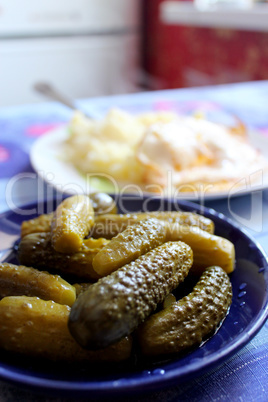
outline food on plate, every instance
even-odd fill
[[[166,241],[176,241],[180,240],[188,244],[192,248],[194,257],[193,266],[191,272],[200,273],[207,267],[214,264],[221,266],[227,273],[231,273],[234,269],[235,265],[235,251],[233,243],[222,237],[204,231],[197,227],[186,226],[164,222],[166,229]]]
[[[73,285],[76,290],[76,297],[77,297],[83,292],[89,288],[93,283],[87,282],[83,282],[81,283],[77,283],[73,284]]]
[[[73,362],[79,361],[116,362],[157,355],[170,354],[187,351],[189,347],[197,346],[220,325],[227,313],[231,300],[231,285],[228,275],[235,267],[234,245],[228,240],[214,234],[214,222],[196,213],[184,212],[157,212],[122,214],[104,213],[107,205],[116,213],[114,202],[100,195],[87,199],[92,203],[94,210],[88,209],[85,213],[74,214],[73,197],[60,204],[56,212],[67,207],[66,216],[75,216],[69,222],[73,234],[77,232],[81,243],[79,250],[67,253],[56,251],[52,244],[51,233],[53,214],[43,215],[22,224],[22,237],[17,248],[17,256],[21,265],[0,263],[0,327],[0,348],[20,354],[54,360]],[[72,235],[66,239],[70,250],[77,250],[78,237]],[[185,278],[191,281],[199,281],[195,288],[189,292]],[[80,228],[84,223],[87,228],[82,234]],[[180,290],[189,295],[181,299]],[[111,228],[111,223],[116,227],[115,237]],[[60,243],[64,250],[65,241],[62,236]],[[99,229],[108,239],[98,236]],[[77,198],[83,204],[85,196]],[[60,271],[61,276],[53,274]],[[94,215],[89,217],[88,210]]]
[[[53,213],[49,213],[47,214],[43,214],[39,215],[35,218],[23,221],[21,227],[21,238],[29,234],[45,232],[50,232],[51,228],[51,223],[53,215]]]
[[[28,234],[32,233],[51,232],[51,223],[53,216],[53,212],[46,214],[39,215],[35,218],[28,220],[23,221],[21,227],[21,238]],[[97,218],[102,214],[115,214],[117,211],[117,207],[113,198],[109,195],[105,193],[90,193],[89,197],[93,207],[95,217]],[[90,214],[89,221],[90,219],[89,225],[93,224],[92,223],[92,217]],[[104,237],[103,235],[98,237]]]
[[[142,255],[164,243],[166,236],[166,230],[159,220],[153,219],[149,219],[143,220],[135,224],[128,226],[124,231],[113,237],[109,243],[100,250],[95,256],[92,261],[93,269],[101,276],[105,276],[136,259]]]
[[[0,298],[8,296],[17,296],[22,295],[39,297],[45,300],[52,300],[60,304],[65,304],[71,306],[74,302],[76,298],[76,291],[74,287],[63,279],[58,275],[53,275],[47,272],[37,270],[31,267],[19,266],[9,263],[0,263]]]
[[[138,334],[139,344],[144,355],[163,355],[181,352],[200,344],[205,339],[213,333],[226,315],[232,300],[232,287],[228,275],[221,267],[213,266],[206,269],[201,276],[198,282],[190,294],[173,303],[168,307],[152,315],[139,327]]]
[[[268,163],[261,153],[250,144],[245,127],[241,124],[233,128],[209,121],[199,116],[183,116],[172,113],[159,112],[135,116],[118,109],[112,109],[101,120],[90,120],[78,112],[73,117],[69,124],[70,135],[63,144],[61,159],[71,164],[83,174],[97,175],[101,178],[105,177],[116,190],[124,188],[129,185],[135,185],[145,191],[163,194],[186,192],[195,192],[210,193],[229,190],[234,186],[240,186],[245,183],[240,181],[246,178],[258,171],[267,171]]]
[[[51,226],[51,242],[54,249],[59,252],[66,253],[73,253],[79,251],[82,245],[84,239],[88,234],[94,223],[94,212],[92,203],[89,197],[85,195],[75,195],[65,199],[60,203],[52,217]]]
[[[45,269],[54,272],[60,272],[67,275],[74,275],[85,280],[96,280],[100,277],[92,267],[92,260],[102,247],[108,243],[108,240],[102,238],[96,239],[89,238],[83,240],[81,248],[78,252],[69,254],[56,252],[52,246],[50,233],[43,232],[45,233],[34,233],[23,237],[20,242],[18,248],[18,256],[20,263],[28,266],[32,266],[41,269]]]
[[[230,241],[202,230],[198,227],[169,222],[168,220],[162,221],[151,218],[140,221],[129,226],[123,231],[116,236],[96,254],[92,261],[93,269],[101,276],[105,276],[150,250],[167,241],[176,241],[180,240],[186,243],[192,248],[194,257],[193,264],[194,266],[192,270],[200,272],[213,263],[221,266],[227,273],[231,273],[234,268],[235,253],[234,246]]]
[[[143,255],[109,275],[101,279],[80,295],[72,307],[69,318],[69,328],[71,333],[80,345],[86,348],[93,349],[103,348],[114,343],[133,332],[156,308],[158,303],[163,302],[166,296],[184,280],[192,266],[192,251],[189,246],[181,242],[167,242]]]
[[[96,215],[94,224],[90,231],[90,235],[95,238],[103,237],[104,238],[110,239],[127,228],[126,227],[142,220],[153,218],[170,222],[193,226],[197,226],[210,233],[214,233],[214,224],[212,220],[201,215],[192,212],[176,211],[166,212],[158,211],[152,212],[142,213],[110,214]],[[21,237],[34,233],[49,232],[51,231],[51,222],[53,213],[39,215],[32,219],[23,221],[21,228]]]
[[[173,293],[169,293],[165,298],[162,304],[161,305],[162,308],[166,308],[170,306],[173,302],[176,302],[176,298],[174,294]]]
[[[160,211],[156,212],[139,213],[113,214],[106,214],[95,217],[95,223],[90,233],[94,237],[104,237],[109,239],[115,236],[119,233],[126,229],[128,226],[143,220],[152,218],[172,223],[176,223],[184,225],[195,226],[199,227],[203,230],[207,231],[210,233],[214,233],[214,224],[212,220],[201,215],[191,212],[178,211],[164,212]]]
[[[135,182],[140,175],[140,170],[135,157],[135,150],[144,135],[144,128],[148,126],[154,121],[169,121],[175,116],[170,113],[161,113],[157,116],[152,114],[143,116],[137,118],[118,109],[113,109],[101,120],[94,120],[86,118],[82,113],[78,112],[75,113],[69,125],[70,136],[65,143],[61,157],[65,160],[71,162],[77,169],[83,173],[102,173],[113,176],[115,180]]]
[[[52,301],[46,301],[35,297],[19,296],[10,296],[3,298],[0,302],[0,344],[3,349],[21,354],[58,361],[66,361],[70,362],[83,361],[113,361],[113,362],[125,360],[130,357],[132,346],[132,338],[127,336],[104,350],[92,351],[86,351],[82,349],[70,334],[67,325],[70,310],[69,306],[59,304]]]

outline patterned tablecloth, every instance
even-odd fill
[[[147,110],[173,110],[185,113],[198,110],[221,120],[237,116],[251,129],[256,129],[264,136],[268,136],[268,81],[247,83],[156,92],[81,100],[76,102],[78,107],[96,117],[103,115],[113,105],[135,113]],[[17,206],[42,199],[47,191],[45,183],[42,183],[42,191],[40,191],[40,181],[35,175],[30,163],[29,152],[33,143],[48,131],[64,124],[70,119],[72,112],[63,106],[52,102],[32,105],[25,105],[0,109],[0,213],[8,209],[11,204]],[[222,400],[237,401],[268,401],[268,321],[260,331],[249,344],[219,367],[191,381],[153,394],[136,396],[134,401],[218,401]],[[206,206],[211,207],[248,227],[246,229],[257,240],[268,253],[268,192],[264,188],[259,199],[262,219],[261,227],[247,224],[250,219],[249,214],[254,205],[252,194],[234,198],[228,203],[227,199],[210,200],[205,202]],[[52,400],[42,395],[38,395],[28,390],[22,390],[11,384],[0,382],[0,401],[20,400],[25,401],[35,401]],[[12,192],[8,190],[10,186],[10,180],[13,180]]]

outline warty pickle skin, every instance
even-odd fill
[[[101,279],[80,295],[71,308],[69,320],[69,328],[72,335],[81,346],[90,349],[99,349],[112,344],[129,334],[155,310],[158,304],[162,302],[168,294],[182,282],[187,275],[192,264],[193,257],[191,248],[183,242],[167,242],[143,255],[109,275]]]
[[[148,219],[147,220],[141,221],[128,227],[121,233],[120,233],[115,237],[97,253],[92,262],[94,270],[101,276],[105,276],[109,274],[124,265],[138,258],[139,256],[164,243],[166,238],[166,229],[157,219]]]
[[[52,247],[50,233],[34,233],[23,237],[20,242],[18,248],[18,258],[21,264],[28,266],[32,266],[37,268],[69,275],[73,275],[84,280],[91,281],[96,281],[100,276],[93,270],[92,263],[93,258],[108,241],[108,240],[100,238],[98,239],[84,239],[81,246],[80,251],[76,253],[66,254],[55,251]]]
[[[213,266],[206,269],[201,276],[198,282],[190,294],[171,304],[168,308],[164,309],[157,313],[150,316],[138,329],[138,343],[143,355],[150,356],[157,356],[173,354],[183,352],[199,345],[210,335],[215,331],[225,317],[231,304],[232,298],[232,286],[229,277],[221,267]]]
[[[27,235],[32,233],[49,232],[51,231],[51,223],[53,216],[53,212],[45,214],[42,214],[32,219],[23,221],[21,227],[21,238]],[[115,202],[112,197],[105,193],[92,193],[89,197],[91,201],[95,216],[102,214],[107,214],[108,213],[112,215],[117,213],[117,208]],[[92,217],[90,213],[89,220],[90,220],[89,225],[92,226]]]
[[[190,212],[176,211],[166,212],[168,211],[153,211],[151,212],[146,212],[123,214],[104,214],[95,217],[95,222],[91,231],[91,236],[97,238],[102,237],[110,239],[123,231],[129,226],[146,219],[155,219],[173,224],[189,226],[195,226],[209,233],[214,233],[214,222],[210,219],[198,214]]]
[[[59,252],[64,253],[71,253],[78,252],[82,245],[83,240],[88,234],[94,222],[94,212],[92,203],[89,197],[85,195],[76,195],[67,198],[60,203],[53,215],[51,223],[51,242],[54,249]]]

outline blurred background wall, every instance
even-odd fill
[[[144,12],[145,28],[144,39],[145,37],[144,68],[150,80],[150,89],[160,89],[209,85],[256,80],[268,79],[268,3],[264,1],[260,4],[248,1],[244,4],[250,8],[243,9],[243,4],[239,0],[235,1],[221,0],[216,8],[217,0],[207,0],[207,4],[215,4],[209,9],[197,10],[194,5],[206,0],[196,0],[195,4],[191,2],[159,0],[147,0]]]
[[[136,90],[136,76],[140,63],[140,48],[141,0],[33,0],[0,0],[0,106],[39,101],[41,97],[33,91],[33,84],[38,81],[47,81],[51,83],[64,93],[74,98],[78,98],[126,92],[132,92]]]
[[[245,0],[254,7],[246,11],[247,23],[241,25],[240,11],[235,15],[230,7],[235,5],[235,1],[219,0],[228,11],[230,16],[235,16],[231,25],[228,17],[219,19],[221,12],[216,10],[213,15],[216,24],[204,24],[204,11],[196,10],[195,3],[216,3],[218,0],[174,1],[158,0],[27,0],[0,0],[0,106],[43,101],[42,97],[33,90],[34,83],[46,80],[72,99],[119,93],[129,93],[137,91],[185,87],[264,79],[268,79],[268,4],[262,4],[256,15],[254,0]],[[169,18],[165,18],[165,10],[169,11]],[[197,24],[193,17],[200,20]],[[263,23],[259,23],[261,16]]]

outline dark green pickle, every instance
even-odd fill
[[[107,239],[85,239],[79,252],[70,254],[66,254],[55,251],[52,247],[50,233],[35,233],[24,236],[18,246],[18,258],[21,264],[28,266],[32,266],[39,269],[45,269],[49,271],[57,272],[58,271],[65,274],[72,275],[90,281],[95,281],[100,277],[94,270],[92,266],[92,261],[94,257],[107,242]],[[92,247],[92,241],[96,245]]]
[[[167,242],[143,255],[109,275],[101,279],[78,297],[71,310],[69,318],[69,328],[72,335],[81,346],[90,349],[99,349],[111,345],[130,333],[154,311],[159,303],[163,302],[166,296],[182,282],[187,275],[192,264],[193,257],[191,248],[183,242]]]

